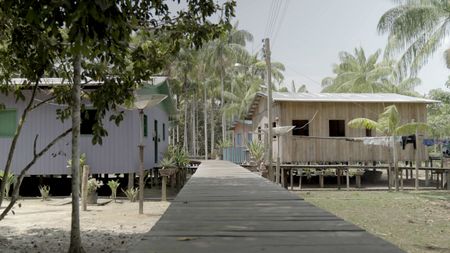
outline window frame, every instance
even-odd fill
[[[296,126],[295,127],[292,131],[292,136],[306,136],[310,136],[309,129],[309,120],[292,120],[292,126]],[[299,126],[294,122],[303,122],[305,123],[300,126]],[[296,134],[300,131],[301,132],[306,131],[307,133],[306,135],[304,134]],[[298,127],[302,128],[300,129],[296,129],[298,130],[294,129]]]
[[[95,123],[95,115],[96,115],[98,110],[94,108],[87,108],[83,111],[85,112],[80,112],[80,136],[92,136],[93,134],[93,130],[92,128]],[[89,133],[83,133],[83,118],[86,112],[89,114],[89,111],[94,111],[94,117],[93,121],[94,123],[92,125]]]
[[[329,125],[328,123],[329,129],[329,137],[345,137],[346,135],[346,131],[345,120],[332,119],[334,120],[329,120]],[[336,132],[336,134],[332,134],[332,130],[332,129],[336,129],[336,128],[332,128],[332,122],[339,123],[343,123],[341,124],[343,125],[339,124],[337,126],[337,130],[333,130],[333,132]],[[341,131],[342,129],[343,133],[342,135]]]

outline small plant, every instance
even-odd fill
[[[92,194],[92,193],[96,192],[96,190],[102,186],[103,186],[103,182],[95,179],[96,178],[92,178],[88,180],[88,189],[87,187],[88,194]]]
[[[86,154],[84,153],[83,152],[80,156],[79,160],[80,168],[83,168],[86,163]],[[67,162],[66,168],[68,168],[70,170],[72,166],[72,159],[69,159]]]
[[[10,189],[12,184],[14,184],[16,182],[16,178],[14,174],[10,173],[6,174],[2,171],[0,171],[0,180],[6,180],[4,193],[4,197],[7,199],[8,198]]]
[[[189,163],[189,159],[188,155],[182,147],[178,146],[169,146],[164,158],[167,158],[166,162],[172,161],[176,167],[181,168],[182,168],[186,167]]]
[[[124,193],[130,202],[135,202],[137,198],[139,191],[138,187],[134,188],[131,188],[124,191],[125,190],[121,189]]]
[[[50,193],[49,195],[50,191],[50,186],[46,185],[42,185],[41,187],[41,185],[38,187],[41,195],[42,201],[46,201],[49,199]]]
[[[253,141],[250,143],[248,143],[247,147],[252,158],[256,163],[257,164],[257,168],[261,171],[266,169],[265,168],[262,164],[264,159],[265,151],[264,145],[261,142],[257,141]]]
[[[110,180],[107,185],[110,187],[111,191],[111,195],[110,197],[116,201],[117,192],[117,188],[118,188],[120,184],[118,180],[114,181],[115,180]]]
[[[174,161],[173,158],[165,157],[159,162],[159,164],[162,169],[171,168],[176,166]]]

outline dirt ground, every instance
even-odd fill
[[[450,192],[446,191],[423,191],[417,192],[413,191],[405,192],[369,191],[310,191],[300,192],[299,195],[314,204],[329,211],[342,218],[358,225],[373,234],[389,241],[397,245],[405,251],[413,253],[450,253]]]
[[[20,201],[21,206],[14,209],[15,215],[11,214],[0,222],[0,252],[63,252],[67,251],[69,245],[71,214],[71,205],[54,206],[50,204],[61,200],[55,199],[43,202],[38,199],[27,199]],[[144,215],[138,215],[138,203],[131,203],[125,199],[120,203],[110,203],[104,206],[88,206],[88,212],[81,212],[82,243],[86,252],[116,252],[125,251],[129,247],[140,240],[145,232],[149,231],[169,206],[169,202],[161,202],[157,201],[144,203]]]

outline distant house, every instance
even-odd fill
[[[232,130],[232,134],[233,146],[236,147],[246,147],[249,142],[252,142],[253,137],[252,128],[252,122],[248,120],[235,120],[231,125],[230,130]]]
[[[377,132],[366,129],[358,129],[350,128],[346,125],[352,119],[362,117],[377,120],[379,115],[387,105],[396,105],[402,118],[402,123],[407,123],[413,120],[417,122],[426,122],[426,105],[437,101],[388,93],[380,94],[307,93],[291,93],[273,92],[273,126],[296,126],[292,132],[280,138],[280,150],[282,161],[291,163],[302,162],[354,162],[387,161],[389,153],[384,146],[364,145],[363,141],[350,141],[354,137],[367,137],[376,136]],[[267,112],[267,95],[263,93],[258,93],[252,103],[246,118],[253,121],[253,132],[258,133],[257,138],[266,142],[263,130],[269,127]],[[407,145],[403,151],[398,144],[397,148],[401,150],[399,160],[407,161],[415,159],[412,145]],[[416,145],[419,149],[420,159],[424,160],[426,156],[424,145]],[[271,141],[275,156],[277,151],[277,140],[275,136]]]
[[[108,119],[110,115],[105,116],[104,125],[109,135],[103,138],[103,145],[92,145],[92,126],[94,122],[95,109],[87,104],[87,112],[82,115],[80,143],[80,152],[86,154],[87,162],[91,168],[91,172],[95,174],[124,173],[132,173],[138,171],[139,166],[138,151],[140,122],[138,110],[124,110],[124,118],[118,127]],[[145,146],[144,165],[146,169],[154,168],[168,147],[170,119],[176,112],[171,96],[168,81],[163,78],[156,78],[136,93],[141,94],[162,94],[167,95],[166,99],[155,107],[144,110],[144,142]],[[33,156],[33,141],[36,135],[39,134],[38,147],[44,146],[52,139],[71,126],[71,121],[67,120],[63,123],[56,119],[56,110],[64,106],[48,102],[29,114],[18,142],[12,165],[12,171],[17,174]],[[0,94],[0,101],[5,105],[5,109],[0,110],[0,168],[4,167],[12,138],[20,116],[25,107],[25,101],[15,101],[13,97]],[[71,148],[71,137],[68,136],[57,143],[49,152],[39,159],[29,171],[28,175],[59,175],[70,174],[70,170],[66,168],[67,162],[70,158]],[[62,83],[60,79],[43,79],[40,85],[40,90],[35,99],[41,101],[48,97],[47,91],[50,86]],[[30,96],[29,92],[26,97]]]

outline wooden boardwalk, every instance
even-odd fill
[[[395,246],[366,232],[362,229],[304,201],[297,196],[241,167],[225,161],[205,161],[185,186],[156,225],[144,236],[143,240],[129,250],[129,252],[168,253],[184,252],[201,253],[241,252],[249,253],[254,252],[316,252],[320,253],[333,252],[362,252],[366,253],[393,252],[404,252]]]

